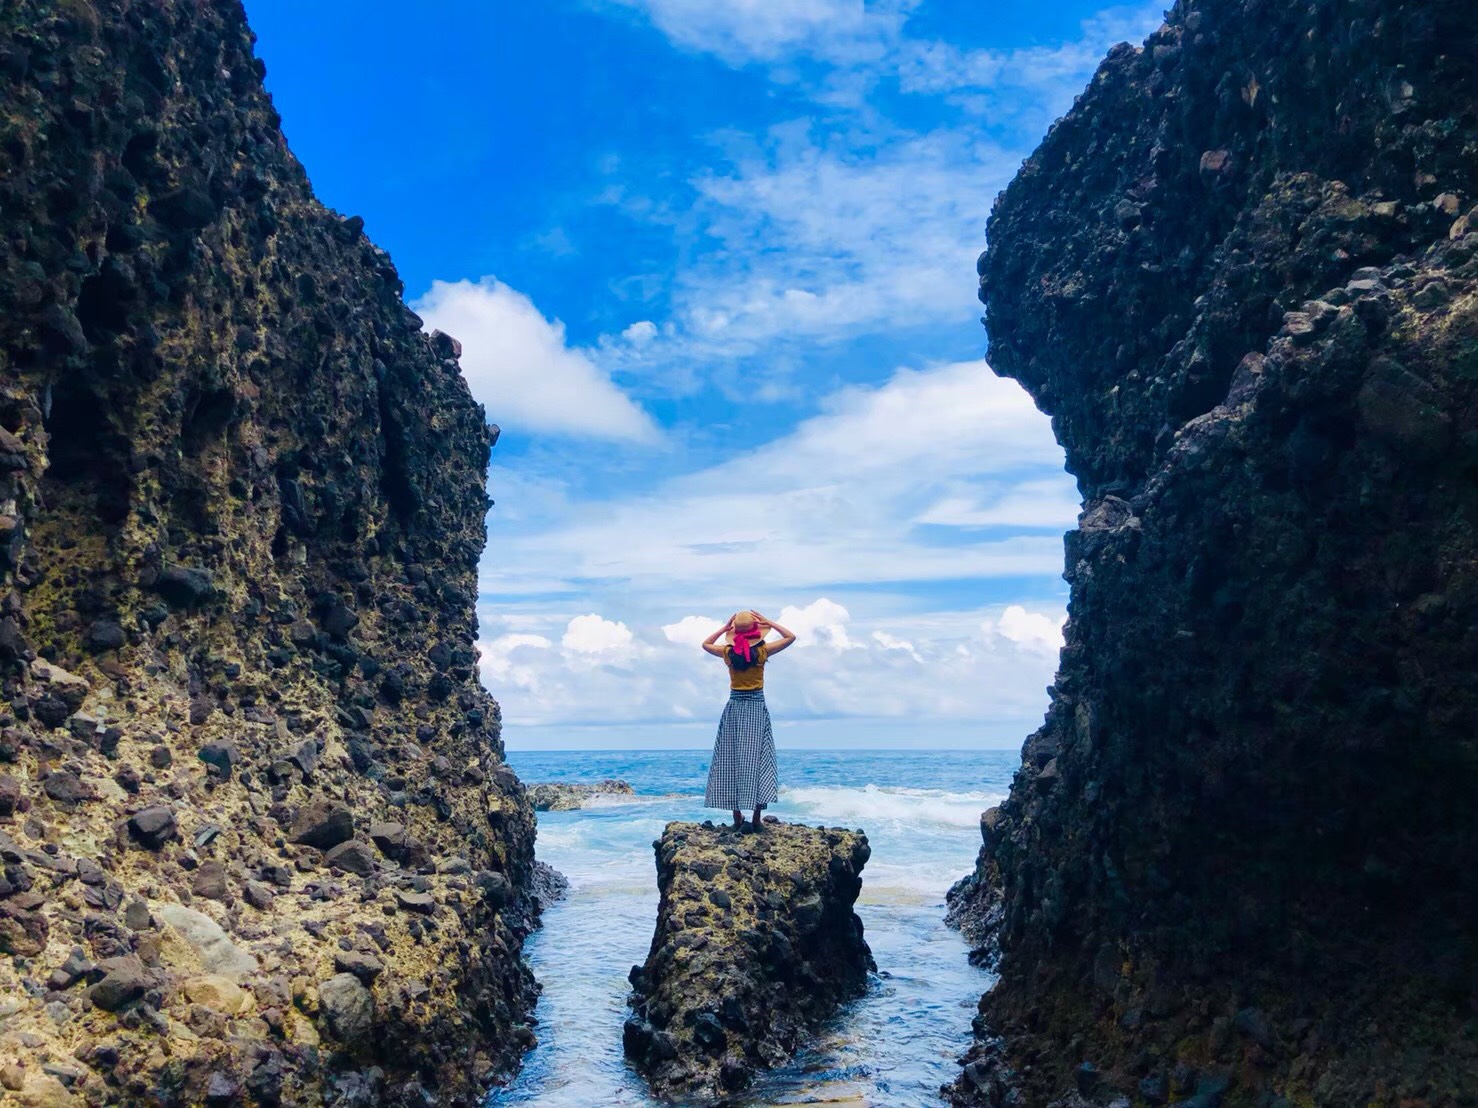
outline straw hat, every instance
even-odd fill
[[[748,628],[758,624],[759,618],[753,610],[741,610],[733,614],[731,621],[732,626],[727,636],[728,641],[732,644],[734,636],[734,630],[742,628]]]

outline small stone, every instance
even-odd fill
[[[150,752],[150,763],[153,768],[160,769],[167,768],[172,764],[173,758],[171,750],[166,746],[160,745],[152,748]]]
[[[312,777],[319,765],[319,749],[318,744],[315,740],[309,739],[299,744],[288,756],[289,760],[296,765],[305,777]]]
[[[397,903],[405,910],[422,914],[430,914],[435,910],[436,902],[430,893],[400,890],[396,894]]]
[[[155,913],[159,920],[195,951],[201,967],[209,973],[218,974],[236,980],[243,976],[257,971],[259,964],[256,957],[234,944],[219,924],[199,911],[176,904],[165,904],[157,907]]]
[[[213,593],[213,579],[210,571],[202,567],[171,566],[161,571],[152,586],[172,607],[185,608],[196,606],[208,598]]]
[[[475,885],[489,907],[499,911],[512,900],[512,891],[508,881],[503,874],[492,871],[480,871],[474,880]]]
[[[372,983],[383,971],[384,967],[380,960],[371,954],[353,950],[335,954],[335,967],[342,972],[350,973],[366,984]]]
[[[91,792],[82,783],[76,774],[66,771],[56,771],[47,775],[42,784],[43,792],[60,807],[67,810],[74,809],[83,801],[91,798]]]
[[[243,890],[243,897],[250,906],[260,911],[265,911],[271,908],[275,897],[269,887],[260,881],[247,881]]]
[[[154,921],[146,903],[139,899],[134,899],[128,903],[124,911],[124,922],[131,930],[140,931],[150,929],[153,925]]]
[[[157,850],[176,835],[176,822],[170,809],[162,805],[156,805],[144,809],[130,818],[128,822],[129,830],[134,839],[147,849]]]
[[[1199,172],[1205,177],[1217,177],[1229,173],[1233,163],[1231,152],[1224,149],[1204,151],[1199,160]]]
[[[99,966],[106,974],[89,992],[89,998],[94,1006],[105,1011],[113,1012],[140,999],[152,984],[151,976],[135,956],[126,956],[104,960]]]
[[[22,791],[20,783],[16,778],[8,774],[0,775],[0,817],[9,817],[13,815],[20,805],[22,797]]]
[[[88,648],[94,652],[101,653],[120,649],[126,643],[126,635],[121,625],[116,620],[103,620],[95,623],[89,628],[87,639]]]
[[[396,858],[406,839],[406,829],[402,824],[394,822],[379,822],[369,825],[368,836],[386,857]]]
[[[48,691],[55,695],[65,703],[71,712],[78,710],[91,689],[90,684],[84,679],[61,668],[41,658],[37,658],[29,664],[32,676],[48,687]]]
[[[328,850],[324,857],[324,864],[336,868],[362,876],[370,876],[376,871],[377,862],[373,848],[368,844],[354,839],[342,843]]]
[[[340,802],[318,799],[311,803],[301,811],[292,826],[291,837],[293,842],[326,850],[350,839],[354,831],[352,814],[346,806]]]
[[[220,770],[223,777],[229,778],[233,770],[241,762],[241,756],[235,744],[228,741],[212,741],[203,745],[198,752],[198,759]]]
[[[218,1071],[211,1074],[206,1086],[205,1101],[208,1106],[225,1106],[237,1103],[240,1097],[240,1086],[227,1074]]]
[[[225,1015],[233,1016],[245,1011],[249,1001],[248,994],[234,982],[222,975],[205,975],[187,980],[183,986],[183,992],[189,1001]]]
[[[51,974],[48,983],[51,988],[59,991],[67,989],[92,972],[96,968],[82,953],[80,949],[74,949],[66,961]]]
[[[373,1029],[374,1008],[372,996],[360,979],[351,973],[341,972],[321,983],[318,988],[320,1012],[322,1020],[330,1034],[351,1048],[367,1045]]]
[[[191,884],[192,891],[195,895],[223,902],[227,897],[227,882],[225,868],[218,861],[206,861],[193,876]]]

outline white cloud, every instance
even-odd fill
[[[982,496],[971,490],[954,491],[927,509],[915,522],[956,528],[1017,527],[1068,529],[1073,526],[1081,507],[1080,501],[1071,483],[1055,477],[999,487]]]
[[[1007,182],[1020,157],[972,135],[944,130],[925,136],[895,135],[865,149],[847,150],[805,124],[778,127],[756,144],[745,139],[724,161],[691,181],[697,195],[688,216],[700,225],[702,246],[674,276],[674,326],[641,354],[645,362],[664,355],[682,364],[748,356],[770,349],[774,342],[828,344],[935,323],[970,327],[978,312],[972,276],[982,218],[982,198]]]
[[[911,642],[896,637],[886,631],[874,630],[872,637],[884,650],[896,650],[905,652],[911,656],[914,660],[922,662],[922,659]]]
[[[965,483],[1056,483],[1059,503],[1075,495],[1048,422],[1016,383],[996,377],[982,362],[968,362],[919,371],[902,370],[879,388],[842,388],[825,403],[823,411],[779,438],[717,465],[668,480],[649,490],[594,502],[570,502],[547,525],[497,534],[485,557],[482,586],[486,594],[507,597],[557,591],[561,579],[570,591],[618,587],[627,598],[671,596],[678,587],[694,598],[733,610],[736,600],[763,606],[762,597],[843,585],[1060,575],[1063,555],[1060,534],[1003,529],[983,542],[965,532],[943,535],[918,529],[913,522]],[[499,504],[509,504],[510,490],[500,489]],[[738,586],[753,600],[733,596]]]
[[[1035,721],[1044,705],[1042,691],[1052,678],[1056,660],[1032,634],[1058,626],[1059,614],[1022,608],[934,613],[922,616],[892,616],[860,623],[842,604],[820,597],[782,610],[780,621],[801,636],[795,648],[775,658],[767,672],[766,689],[782,745],[788,724],[809,719],[890,718],[909,728],[928,721]],[[485,679],[502,703],[507,732],[516,739],[522,726],[578,726],[634,722],[663,723],[716,719],[728,690],[724,666],[700,650],[693,638],[701,624],[716,628],[717,622],[693,615],[665,624],[658,618],[632,625],[621,648],[587,652],[548,649],[565,617],[544,614],[547,636],[500,635],[483,645]],[[1020,641],[998,631],[982,635],[981,628],[1028,629]],[[581,626],[617,626],[616,622],[591,613]],[[542,641],[543,646],[508,641],[522,637]]]
[[[858,61],[879,57],[888,41],[897,34],[902,12],[910,4],[855,0],[617,0],[625,6],[639,9],[674,43],[687,48],[712,53],[736,65],[754,61],[772,61],[797,52],[821,54],[838,61]]]
[[[693,646],[699,645],[723,626],[723,622],[712,618],[698,615],[689,615],[673,623],[664,625],[661,629],[668,642]]]
[[[631,645],[633,637],[631,631],[624,623],[606,620],[594,613],[571,618],[561,640],[561,645],[565,650],[584,655],[618,652]]]
[[[1029,611],[1020,605],[1009,605],[996,620],[988,620],[982,625],[987,636],[999,636],[1023,648],[1055,657],[1063,642],[1062,632],[1066,621],[1065,614],[1058,616]]]
[[[658,330],[655,324],[648,320],[641,320],[630,325],[621,332],[622,337],[632,344],[638,346],[644,345],[652,340],[657,335]]]
[[[778,617],[780,624],[798,636],[797,646],[816,644],[830,647],[836,650],[846,650],[860,645],[852,642],[848,636],[846,626],[851,617],[850,612],[843,606],[826,598],[821,598],[803,607],[785,606]]]
[[[552,432],[604,439],[650,443],[659,436],[652,419],[614,384],[587,352],[568,346],[563,323],[546,319],[527,296],[488,276],[480,281],[436,282],[413,306],[429,327],[449,333],[463,344],[461,366],[475,397],[485,405],[489,418],[511,429]]]
[[[973,266],[990,198],[1005,186],[1036,139],[1071,103],[1112,43],[1143,38],[1162,18],[1161,0],[1111,7],[1083,21],[1074,36],[1060,43],[1009,49],[974,49],[908,34],[907,18],[916,0],[615,0],[641,12],[677,46],[711,53],[732,64],[765,63],[771,78],[812,97],[816,110],[758,133],[750,128],[715,133],[717,159],[687,182],[697,195],[643,193],[626,181],[605,196],[634,219],[663,224],[688,245],[670,281],[673,318],[628,364],[661,365],[670,389],[691,388],[694,364],[716,370],[725,359],[763,357],[780,341],[821,346],[930,324],[968,326],[977,314]],[[888,117],[893,82],[913,98],[934,98],[934,126],[922,133]],[[748,381],[746,398],[778,386],[765,379]],[[783,377],[787,370],[768,357],[770,376]],[[958,123],[960,109],[977,118]]]

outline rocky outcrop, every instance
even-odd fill
[[[1465,1104],[1478,1063],[1470,1025],[1478,998],[1478,745],[1478,637],[1478,66],[1478,6],[1444,2],[1181,1],[1142,50],[1119,46],[996,204],[980,269],[993,367],[1021,382],[1050,414],[1086,503],[1066,546],[1071,615],[1050,710],[992,827],[976,875],[959,894],[1002,952],[1000,984],[982,1000],[977,1045],[953,1094],[958,1104],[1075,1103],[1131,1096],[1139,1104]]]
[[[873,962],[853,909],[870,849],[862,832],[772,824],[758,831],[671,822],[655,844],[660,901],[651,950],[644,965],[632,967],[632,1009],[624,1030],[624,1051],[660,1096],[705,1102],[748,1086],[756,1072],[785,1060],[804,1042],[808,1032],[843,1000],[862,994]]]
[[[622,780],[608,779],[600,782],[583,784],[553,783],[529,784],[528,789],[529,800],[536,811],[565,811],[581,809],[587,803],[596,798],[610,796],[634,796],[634,790],[630,784]]]
[[[521,786],[501,759],[498,708],[476,682],[474,604],[491,434],[459,373],[455,341],[423,333],[387,257],[365,238],[360,221],[322,208],[284,144],[238,3],[16,0],[0,9],[0,890],[0,1081],[26,1104],[465,1104],[531,1040],[524,1020],[534,987],[518,956],[530,919],[533,816]]]

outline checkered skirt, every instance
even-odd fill
[[[778,779],[771,721],[762,690],[733,690],[720,719],[707,782],[705,806],[729,810],[748,809],[773,803],[778,798]]]

